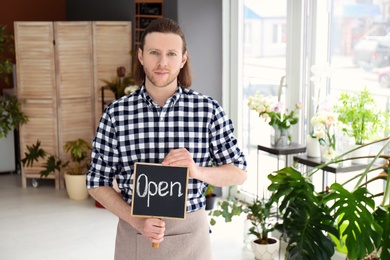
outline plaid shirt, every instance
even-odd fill
[[[115,176],[123,197],[130,205],[132,196],[133,174],[135,162],[161,163],[171,149],[184,147],[192,154],[194,162],[200,166],[211,166],[212,160],[215,165],[233,164],[242,169],[246,170],[246,161],[244,155],[237,146],[237,141],[233,134],[234,129],[231,121],[216,101],[208,97],[189,89],[183,89],[179,86],[177,92],[161,107],[155,103],[142,86],[138,91],[112,102],[105,110],[102,116],[98,127],[96,136],[93,141],[93,149],[91,157],[91,164],[87,177],[87,187],[112,186],[112,181]],[[187,212],[198,210],[205,205],[205,198],[203,194],[208,185],[200,180],[189,178],[187,202]]]

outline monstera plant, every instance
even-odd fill
[[[287,167],[270,174],[268,178],[271,182],[268,190],[272,193],[271,200],[279,205],[279,211],[282,217],[282,222],[276,225],[276,229],[288,236],[287,259],[330,259],[335,252],[335,247],[330,235],[343,240],[347,251],[348,259],[390,259],[390,222],[389,199],[390,185],[388,181],[389,165],[390,156],[387,152],[390,144],[390,136],[367,144],[371,145],[381,143],[381,150],[375,155],[366,155],[372,159],[365,169],[352,176],[344,183],[334,183],[324,191],[316,191],[311,178],[327,165],[341,162],[345,160],[352,160],[356,158],[344,158],[355,149],[361,149],[363,145],[355,148],[337,157],[329,162],[310,169],[306,172],[302,172],[293,167]],[[367,183],[378,182],[381,188],[385,182],[384,192],[373,194],[367,188]],[[349,189],[345,188],[347,183],[354,188]],[[378,174],[369,180],[368,175]],[[364,258],[373,254],[376,258]]]

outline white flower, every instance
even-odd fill
[[[132,86],[128,86],[124,89],[124,93],[127,95],[132,93],[139,89],[139,86],[137,85],[130,85]]]

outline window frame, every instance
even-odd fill
[[[302,111],[301,118],[310,118],[314,114],[314,110],[311,106],[311,98],[315,91],[312,83],[310,80],[310,67],[317,63],[327,62],[329,55],[328,34],[325,42],[323,34],[316,34],[315,32],[329,31],[329,6],[330,1],[316,0],[301,0],[287,1],[286,27],[286,76],[285,80],[287,87],[285,91],[286,95],[286,106],[290,106],[298,102],[302,102],[304,107]],[[242,66],[243,60],[243,22],[244,24],[243,12],[244,0],[235,1],[223,0],[223,79],[222,100],[224,108],[234,123],[236,131],[235,133],[239,144],[243,137],[242,128],[243,119],[239,116],[242,112],[242,106],[247,105],[242,103],[243,98],[241,85],[243,76]],[[304,120],[300,120],[298,124],[292,128],[292,137],[296,142],[303,143],[305,142],[306,131],[308,122]],[[223,196],[232,195],[234,194],[242,199],[247,199],[254,196],[241,191],[238,196],[234,191],[240,189],[240,187],[224,187],[222,192]],[[320,10],[325,7],[328,11],[326,17],[319,16]],[[325,44],[326,52],[316,52],[315,46],[324,50],[324,45],[317,45],[318,42]],[[257,179],[260,179],[257,172]],[[310,55],[311,52],[316,55]]]

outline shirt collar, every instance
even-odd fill
[[[167,100],[166,104],[172,105],[172,106],[176,104],[180,97],[183,92],[182,86],[178,82],[178,86],[177,90],[172,97],[171,97]],[[151,105],[158,106],[156,103],[150,96],[147,92],[144,84],[143,84],[140,89],[140,94],[143,99],[149,106]]]

